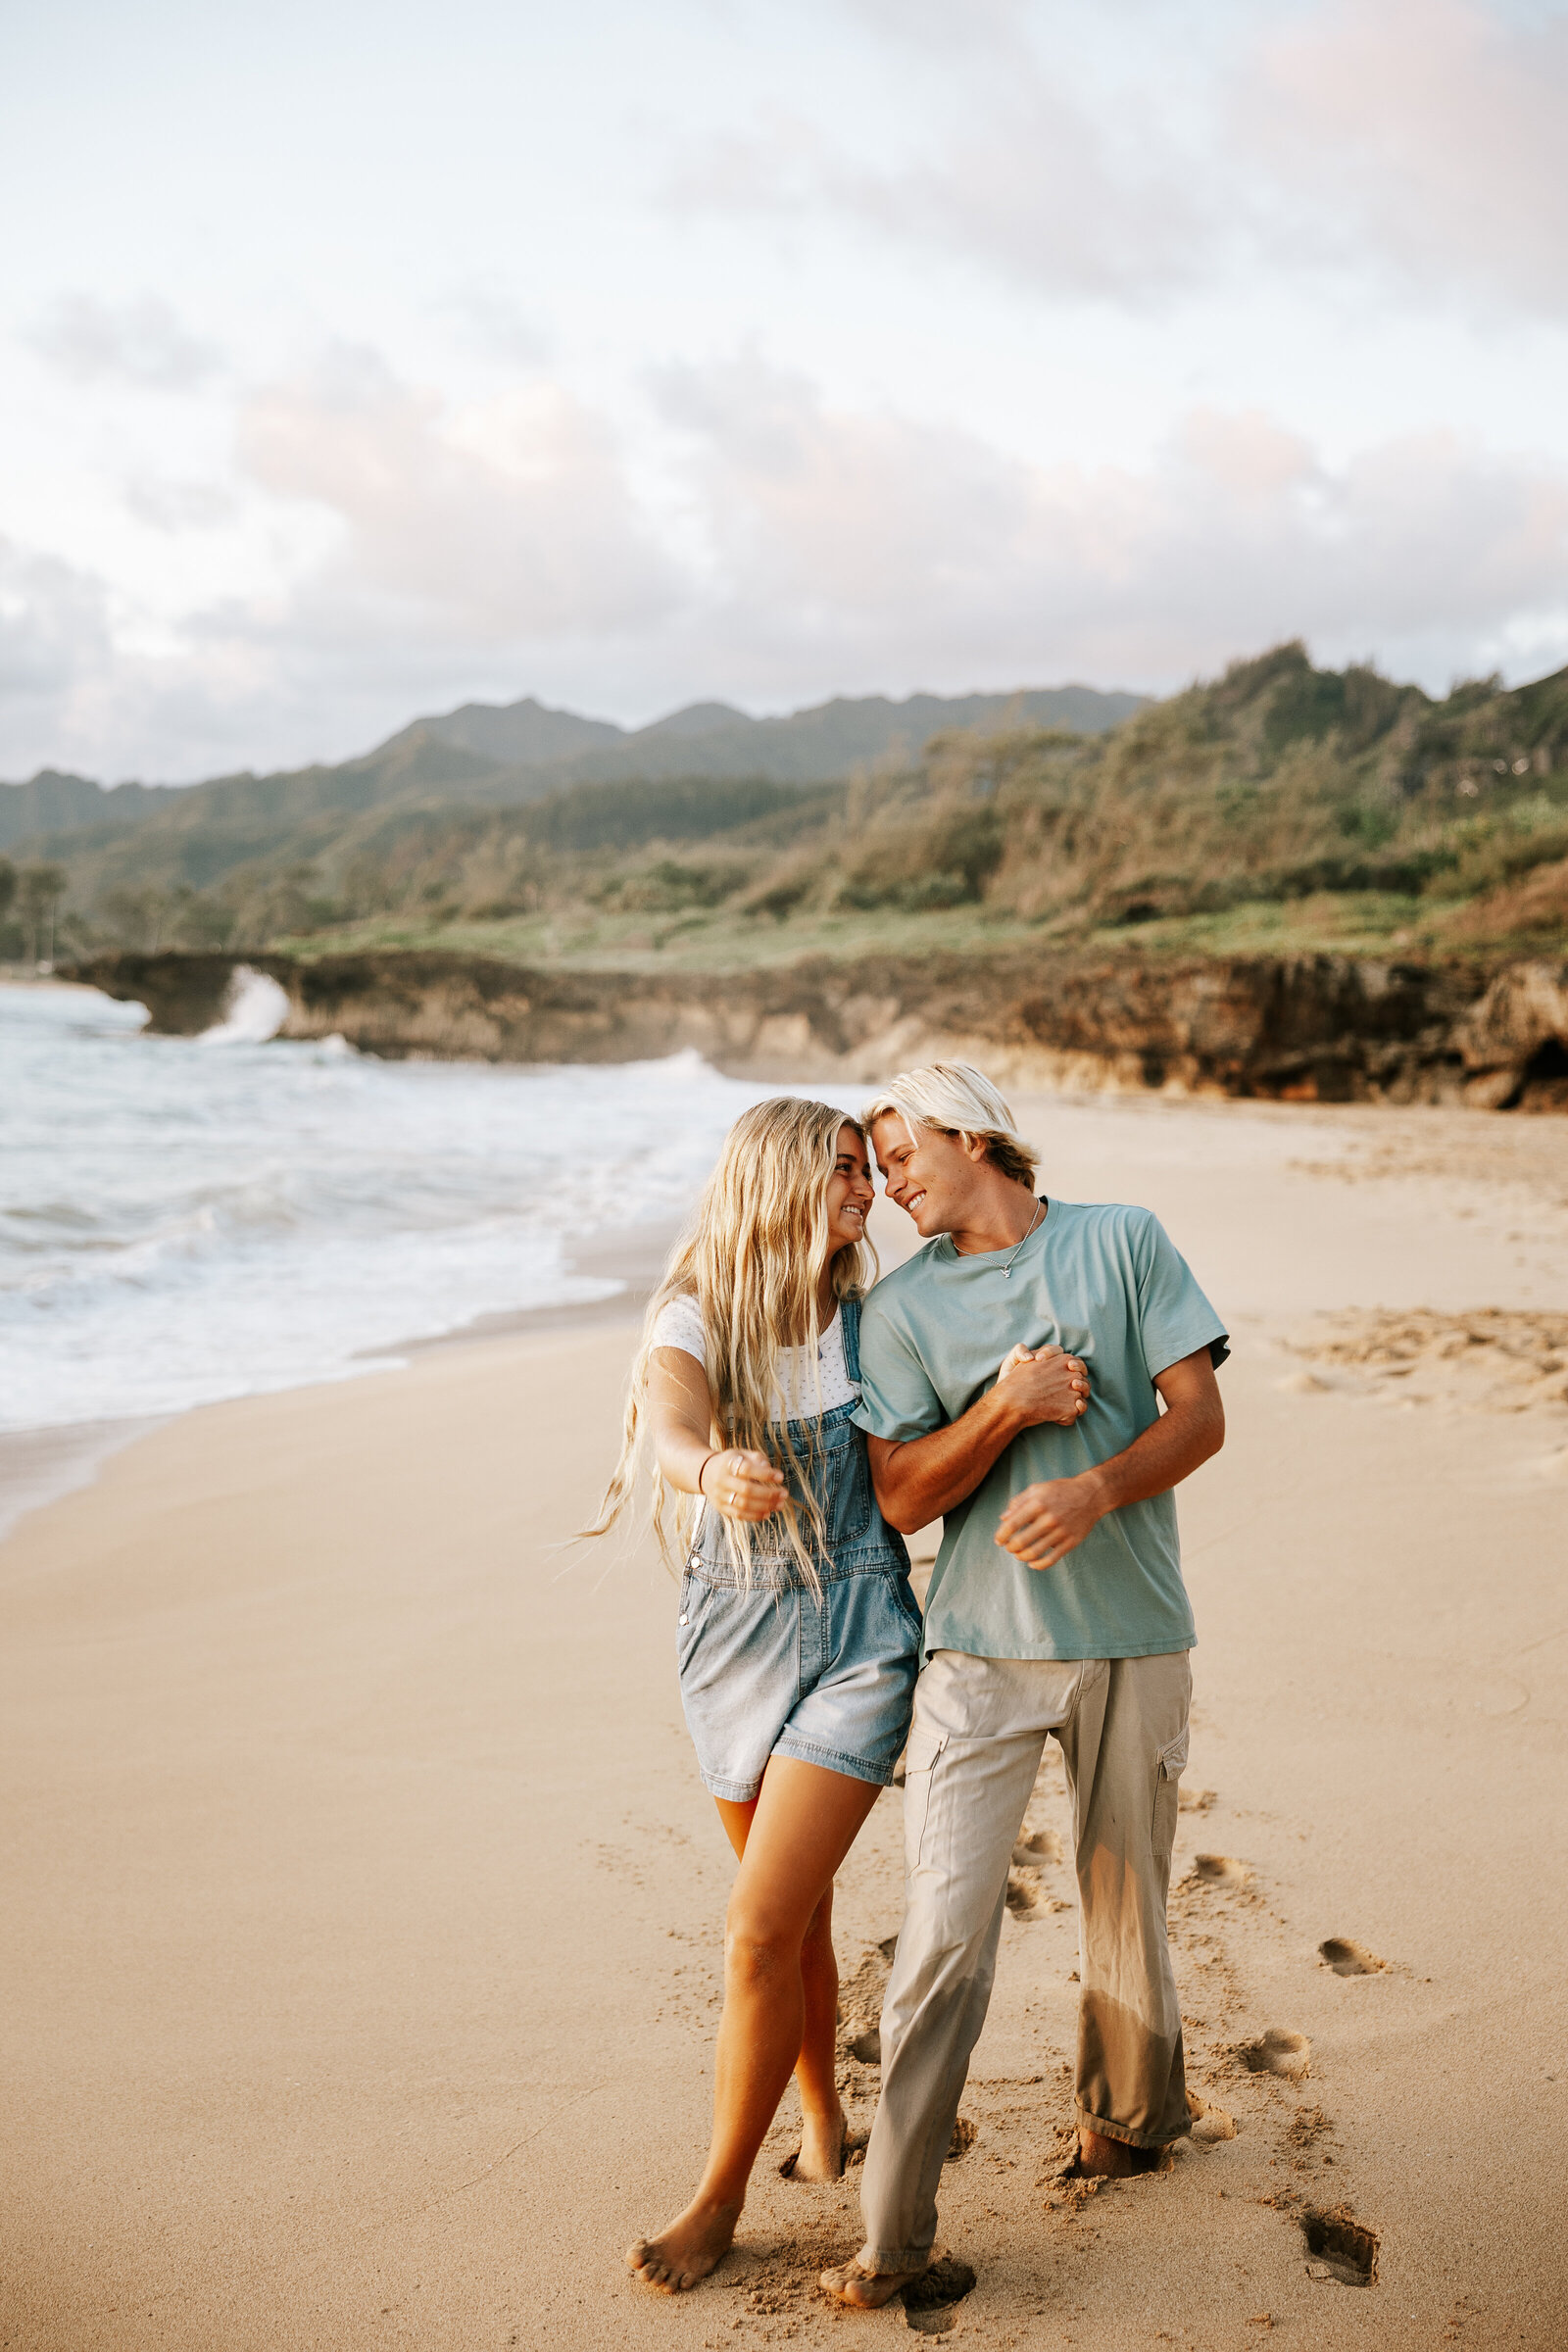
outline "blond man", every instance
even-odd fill
[[[1012,1851],[1049,1735],[1060,1742],[1073,1808],[1082,1958],[1076,2091],[1080,2169],[1107,2177],[1149,2168],[1187,2128],[1180,2013],[1165,1932],[1179,1775],[1186,1760],[1194,1622],[1182,1579],[1173,1488],[1223,1445],[1224,1418],[1214,1372],[1229,1350],[1222,1324],[1152,1211],[1036,1197],[1034,1153],[998,1090],[970,1065],[943,1062],[894,1078],[865,1115],[889,1198],[910,1215],[926,1246],[872,1292],[861,1322],[861,1405],[877,1499],[889,1524],[907,1534],[941,1516],[944,1534],[928,1593],[906,1781],[906,1909],[882,2019],[882,2093],[862,2179],[865,2242],[854,2263],[823,2275],[823,2286],[849,2304],[881,2305],[930,2262],[941,2170],[990,1994]]]

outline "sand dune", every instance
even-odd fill
[[[1032,1105],[1053,1190],[1155,1205],[1233,1322],[1229,1446],[1184,1494],[1185,1547],[1201,1641],[1171,1912],[1197,2106],[1194,2137],[1164,2175],[1093,2192],[1063,2180],[1076,1961],[1065,1790],[1048,1764],[1015,1856],[997,1993],[944,2188],[944,2240],[978,2281],[957,2305],[852,2320],[820,2301],[815,2271],[857,2243],[855,2182],[812,2190],[779,2178],[794,2120],[782,2114],[731,2264],[674,2305],[628,2280],[619,2248],[682,2201],[704,2141],[728,1861],[679,1722],[670,1589],[651,1557],[563,1549],[610,1454],[629,1333],[611,1324],[431,1349],[407,1372],[197,1412],[113,1457],[94,1486],[26,1518],[0,1549],[7,1840],[0,1891],[6,2239],[0,2342],[30,2352],[292,2352],[292,2347],[622,2347],[845,2341],[904,2328],[1001,2344],[1240,2346],[1276,2331],[1303,2347],[1557,2346],[1567,2339],[1564,1756],[1568,1736],[1564,1403],[1532,1337],[1501,1401],[1448,1340],[1568,1310],[1568,1191],[1539,1126],[1453,1116],[1103,1103]],[[840,1886],[845,2079],[862,2121],[874,2102],[876,1999],[900,1915],[898,1790],[879,1801]]]

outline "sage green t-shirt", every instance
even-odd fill
[[[1153,1376],[1206,1345],[1217,1367],[1229,1352],[1224,1327],[1153,1213],[1140,1206],[1048,1201],[1045,1221],[1017,1251],[959,1254],[948,1235],[936,1239],[876,1286],[863,1305],[860,1336],[862,1397],[853,1419],[869,1434],[893,1441],[910,1441],[957,1420],[994,1383],[1012,1347],[1056,1344],[1085,1360],[1090,1376],[1090,1404],[1075,1426],[1037,1425],[1016,1437],[968,1499],[949,1513],[926,1600],[924,1647],[994,1657],[1066,1659],[1129,1657],[1187,1650],[1197,1638],[1182,1575],[1173,1492],[1104,1515],[1082,1544],[1052,1569],[1034,1571],[994,1543],[1001,1514],[1011,1495],[1032,1483],[1070,1476],[1123,1451],[1159,1415]]]

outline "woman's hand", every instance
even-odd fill
[[[680,1492],[700,1494],[725,1517],[756,1523],[765,1518],[783,1504],[787,1491],[783,1476],[764,1453],[740,1449],[710,1450],[715,1408],[701,1362],[680,1348],[661,1347],[653,1350],[649,1387],[649,1402],[658,1460],[664,1479]]]
[[[783,1505],[787,1491],[784,1476],[764,1453],[753,1450],[730,1449],[710,1455],[700,1471],[698,1492],[725,1517],[759,1523]]]

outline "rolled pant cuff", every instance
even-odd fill
[[[1163,2138],[1141,2132],[1108,2119],[1098,2118],[1088,2113],[1080,2101],[1077,2105],[1077,2123],[1080,2130],[1087,2130],[1101,2136],[1139,2148],[1159,2149],[1190,2133],[1191,2126],[1190,2120],[1184,2123],[1180,2131]]]
[[[856,2259],[862,2271],[875,2276],[885,2276],[903,2273],[921,2273],[928,2267],[931,2259],[931,2245],[899,2249],[871,2247],[868,2243],[860,2249]]]

